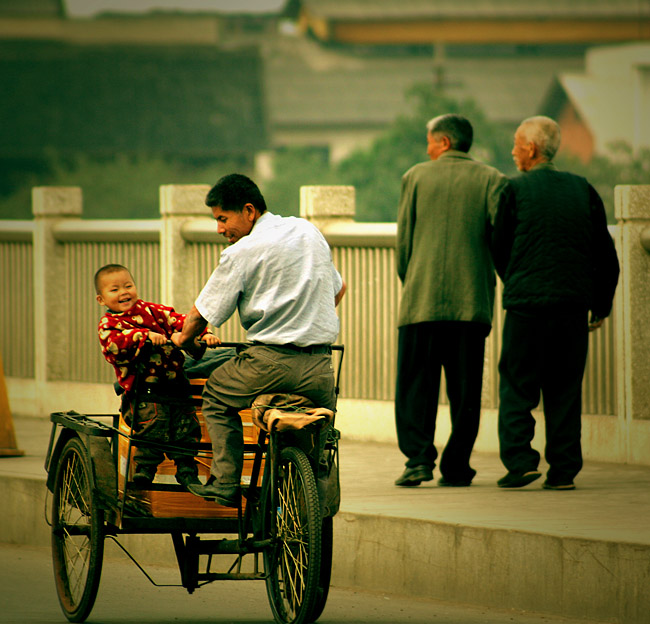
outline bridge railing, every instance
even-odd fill
[[[185,187],[161,187],[161,220],[81,220],[81,198],[78,189],[34,189],[34,221],[0,221],[0,308],[3,321],[0,325],[0,346],[7,376],[28,379],[42,374],[46,381],[111,383],[114,374],[99,350],[96,329],[102,310],[95,300],[93,273],[105,263],[122,263],[132,271],[142,298],[175,306],[178,311],[186,312],[214,268],[227,242],[217,234],[214,222],[208,217],[202,200],[208,187],[195,186]],[[395,223],[354,223],[354,195],[351,187],[333,187],[324,195],[321,187],[307,187],[303,199],[303,213],[320,227],[331,246],[334,261],[349,286],[340,308],[341,330],[340,341],[346,345],[342,391],[342,398],[383,401],[393,401],[396,360],[396,320],[401,287],[395,273]],[[614,415],[616,411],[615,321],[611,318],[600,331],[592,333],[583,393],[585,414]],[[503,315],[498,288],[493,329],[487,341],[483,406],[494,409],[498,404],[498,363]],[[243,340],[245,336],[235,317],[217,332],[226,340]],[[442,382],[441,403],[447,403]]]

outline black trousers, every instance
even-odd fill
[[[406,467],[424,465],[434,468],[438,454],[434,442],[441,372],[444,368],[450,407],[451,433],[441,457],[440,470],[445,479],[451,481],[471,480],[476,473],[470,466],[469,461],[479,428],[485,342],[490,327],[485,324],[469,322],[436,321],[403,326],[398,329],[398,350],[395,407],[397,436],[400,450],[407,458]]]
[[[154,401],[151,397],[145,397],[146,400],[134,404],[131,396],[123,395],[121,412],[128,425],[133,421],[133,411],[135,407],[136,414],[134,432],[139,438],[170,445],[177,448],[164,452],[157,448],[144,445],[136,447],[134,458],[136,466],[147,466],[155,468],[167,457],[175,462],[177,468],[186,469],[196,472],[195,452],[184,450],[185,444],[200,442],[202,433],[195,409],[188,397],[186,402],[160,402],[166,397],[158,395]],[[179,399],[176,394],[169,399]]]
[[[535,421],[531,411],[537,407],[542,397],[545,417],[546,442],[545,457],[549,465],[548,481],[558,483],[571,482],[582,468],[581,437],[581,391],[588,347],[588,320],[586,311],[560,316],[530,316],[508,311],[505,320],[499,371],[500,376],[499,435],[501,460],[509,472],[525,472],[538,469],[540,454],[530,446],[534,435]]]

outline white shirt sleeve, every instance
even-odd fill
[[[243,291],[243,283],[242,276],[236,267],[236,263],[226,254],[222,254],[220,263],[213,272],[195,301],[195,306],[203,318],[215,327],[219,327],[232,316],[236,309],[240,296]]]
[[[343,285],[343,281],[341,276],[333,264],[332,265],[333,283],[335,291],[335,297],[339,293]]]

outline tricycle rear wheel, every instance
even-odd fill
[[[58,597],[63,611],[70,622],[82,622],[88,617],[96,599],[101,573],[104,544],[104,513],[99,507],[94,493],[91,461],[88,450],[78,437],[73,437],[65,444],[57,466],[53,492],[52,515],[52,550],[54,573]]]
[[[302,624],[312,621],[311,615],[315,613],[321,569],[321,518],[319,500],[315,477],[309,460],[303,451],[294,447],[287,447],[281,450],[277,472],[277,482],[267,488],[263,507],[263,517],[265,525],[265,534],[271,536],[274,544],[264,552],[267,592],[275,620],[281,624]]]
[[[321,556],[319,576],[317,586],[316,597],[313,608],[306,621],[309,622],[315,622],[321,615],[325,607],[329,593],[333,555],[333,516],[323,518],[321,530]]]

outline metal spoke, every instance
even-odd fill
[[[75,454],[71,458],[63,477],[63,504],[61,508],[61,527],[64,537],[65,561],[68,579],[69,589],[72,598],[75,603],[79,601],[85,587],[89,562],[90,550],[88,537],[79,534],[78,527],[89,529],[90,525],[88,514],[89,505],[85,497],[89,490],[83,470],[81,469],[79,456]],[[69,531],[70,526],[76,529],[74,535]]]
[[[284,597],[288,604],[289,608],[293,611],[297,605],[301,604],[305,586],[304,572],[307,567],[306,541],[304,537],[305,530],[300,515],[300,506],[298,500],[301,490],[302,483],[294,465],[290,464],[285,469],[282,485],[280,489],[280,506],[281,512],[278,516],[278,534],[282,537],[281,565],[282,575],[281,580]]]
[[[309,616],[317,598],[316,590],[320,565],[320,523],[317,488],[309,460],[302,450],[292,447],[283,448],[273,499],[269,498],[274,507],[268,510],[268,517],[275,525],[275,545],[265,562],[271,572],[267,584],[267,589],[276,620],[279,624],[304,624]]]
[[[53,557],[56,585],[60,604],[65,614],[71,622],[81,622],[85,620],[93,606],[97,593],[101,571],[103,552],[103,514],[94,498],[92,479],[92,462],[85,444],[80,438],[72,437],[64,445],[57,468],[53,495],[52,534]]]

